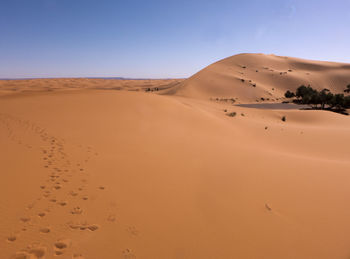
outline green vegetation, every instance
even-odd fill
[[[346,93],[350,93],[350,84],[348,86],[347,84],[347,88],[343,91]]]
[[[291,98],[295,97],[295,94],[292,92],[288,90],[287,90],[285,94],[286,99],[287,98]]]
[[[343,94],[335,94],[331,93],[329,89],[325,89],[318,91],[310,86],[305,86],[303,85],[297,88],[296,93],[294,93],[288,90],[285,94],[285,98],[296,98],[292,101],[298,104],[304,104],[309,105],[313,109],[329,110],[345,114],[347,114],[345,110],[350,108],[350,95],[346,96]],[[350,93],[350,85],[343,91],[346,93]]]

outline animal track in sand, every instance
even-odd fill
[[[73,254],[72,258],[75,259],[83,259],[85,258],[81,255],[83,254]]]

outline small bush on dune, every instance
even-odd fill
[[[286,121],[286,116],[283,116],[281,120],[284,122]]]
[[[226,115],[230,117],[235,117],[236,116],[236,112],[231,112]]]
[[[285,94],[286,99],[287,98],[291,98],[295,97],[295,94],[292,92],[288,90],[287,90]]]

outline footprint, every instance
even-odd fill
[[[25,252],[17,252],[14,256],[13,258],[16,259],[29,259],[30,257],[31,256],[27,253]]]
[[[33,246],[29,246],[25,249],[21,251],[16,252],[16,253],[14,256],[15,259],[37,259],[44,258],[47,250],[46,247],[38,245],[31,245]]]
[[[44,234],[50,233],[50,229],[46,227],[44,227],[40,229],[41,234],[42,233],[46,233]]]
[[[91,225],[87,228],[91,231],[95,231],[99,229],[100,228],[96,225]]]
[[[104,190],[106,188],[104,186],[100,186],[99,188],[100,190]]]
[[[72,214],[76,214],[77,215],[82,214],[83,211],[82,210],[80,207],[74,207],[71,211]]]
[[[60,185],[56,185],[53,187],[57,190],[61,189],[61,186]]]
[[[38,216],[42,218],[43,217],[47,214],[45,212],[41,212],[37,214],[39,215]]]
[[[6,239],[10,242],[13,242],[17,240],[17,237],[15,235],[11,235]]]
[[[114,214],[110,214],[107,219],[107,220],[111,222],[115,222],[116,220],[116,216]]]
[[[30,219],[29,217],[28,217],[21,217],[20,220],[25,223],[31,220]]]
[[[134,259],[137,257],[132,253],[131,249],[126,249],[122,251],[123,258],[128,259]]]
[[[76,230],[86,230],[86,229],[88,225],[86,222],[82,223],[74,223],[70,222],[72,223],[68,223],[70,228]]]
[[[72,196],[77,196],[79,194],[77,193],[73,191],[72,190],[69,194]]]
[[[55,251],[55,255],[57,255],[58,256],[63,254],[63,251],[57,250]]]
[[[71,240],[67,239],[61,239],[54,243],[54,249],[58,249],[58,251],[65,249],[71,245]]]
[[[31,205],[30,203],[27,207],[28,210],[32,209],[35,205],[33,202]]]
[[[127,228],[127,230],[130,234],[134,236],[138,236],[139,234],[139,232],[136,227],[132,226],[131,226]]]
[[[66,206],[67,204],[67,202],[66,201],[62,201],[58,203],[60,206]]]
[[[72,258],[75,259],[83,259],[85,258],[81,255],[83,254],[73,254]]]
[[[29,249],[28,253],[34,256],[28,258],[31,258],[29,259],[34,258],[44,258],[44,257],[46,253],[46,249],[47,251],[46,247],[42,247],[38,246],[40,247],[34,247],[30,249]]]

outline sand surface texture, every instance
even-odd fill
[[[125,81],[94,79],[48,79],[9,81],[0,81],[0,193],[0,258],[32,259],[43,258],[108,259],[163,258],[274,258],[323,259],[350,258],[350,121],[348,116],[326,111],[287,109],[257,109],[233,105],[229,98],[237,98],[234,104],[265,102],[259,98],[269,98],[268,102],[282,102],[285,89],[295,90],[301,83],[310,84],[316,88],[328,88],[335,92],[343,91],[350,80],[350,65],[326,62],[320,62],[258,54],[243,54],[223,60],[206,68],[187,80],[141,80]],[[232,112],[237,112],[234,118],[226,115]],[[158,87],[158,91],[145,91]]]

